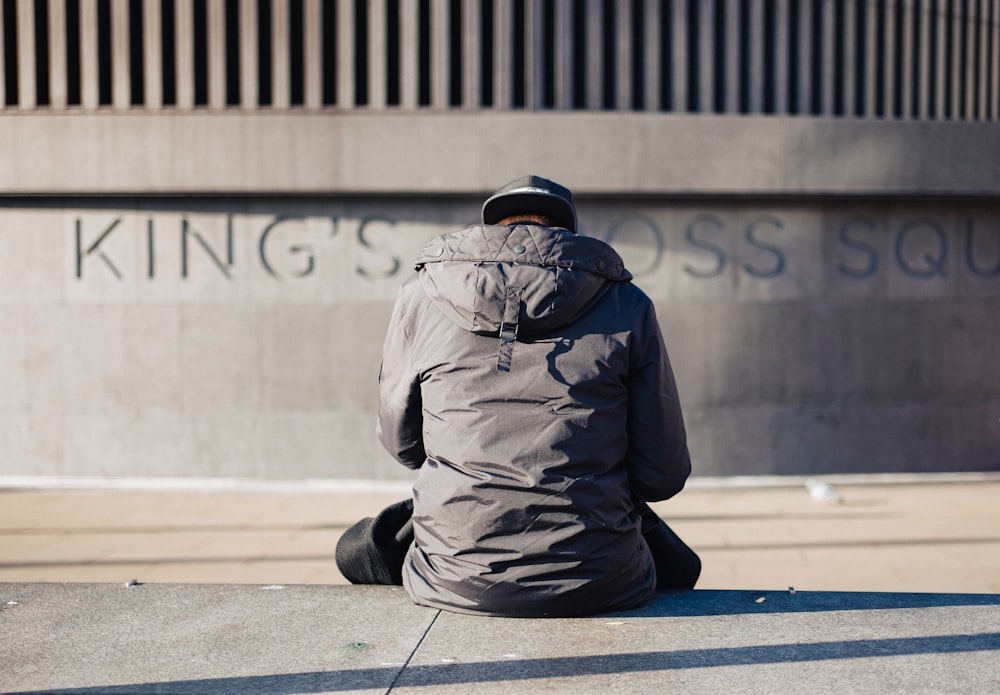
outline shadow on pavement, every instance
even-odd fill
[[[1000,633],[994,633],[770,645],[549,658],[349,670],[102,686],[44,692],[83,695],[148,695],[154,693],[255,693],[266,695],[331,692],[370,688],[412,687],[578,677],[592,675],[834,660],[1000,650]],[[11,695],[27,695],[28,691]]]
[[[808,591],[789,591],[715,590],[698,590],[687,592],[659,593],[649,605],[639,609],[618,614],[634,618],[694,617],[716,615],[760,614],[922,608],[966,606],[1000,606],[1000,594],[951,594],[929,593],[864,592]]]

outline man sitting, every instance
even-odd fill
[[[651,300],[634,285],[617,252],[601,241],[577,234],[576,210],[569,190],[540,176],[527,176],[507,184],[483,204],[482,223],[432,239],[416,259],[416,272],[400,289],[384,344],[377,431],[382,444],[403,465],[419,470],[412,498],[350,528],[337,547],[338,566],[354,583],[401,583],[417,604],[467,613],[510,616],[573,616],[639,607],[651,599],[656,589],[692,589],[700,572],[700,559],[645,504],[676,495],[692,470],[673,372]]]

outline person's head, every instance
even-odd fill
[[[516,213],[498,220],[497,224],[502,225],[509,225],[530,223],[549,227],[554,226],[552,219],[548,216],[535,213]]]
[[[577,229],[577,219],[571,191],[555,182],[536,175],[528,175],[510,182],[501,188],[483,204],[482,219],[484,224],[511,224],[517,222],[533,222],[547,226],[563,227],[575,233]]]

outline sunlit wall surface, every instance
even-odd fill
[[[657,306],[681,388],[697,472],[705,475],[1000,469],[1000,166],[1000,0],[833,1],[356,0],[2,0],[0,43],[0,461],[0,475],[225,476],[281,478],[404,477],[375,443],[373,418],[380,343],[395,292],[425,240],[475,220],[484,194],[530,171],[558,179],[577,192],[582,231],[613,243]]]

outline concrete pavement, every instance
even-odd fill
[[[641,610],[577,619],[526,620],[465,616],[414,606],[400,589],[386,587],[123,584],[0,584],[0,690],[10,693],[60,693],[128,695],[159,693],[413,693],[583,693],[911,693],[987,693],[1000,691],[1000,595],[797,592],[703,591],[663,594]]]
[[[173,583],[344,584],[332,561],[333,547],[347,525],[407,495],[406,484],[236,484],[229,488],[206,481],[148,486],[81,484],[72,489],[28,487],[8,479],[5,487],[0,480],[0,582],[169,582]],[[834,505],[813,501],[801,479],[742,481],[694,479],[677,498],[654,507],[703,558],[704,570],[698,589],[787,589],[790,585],[802,590],[1000,593],[1000,476],[979,475],[962,477],[847,477],[833,480],[844,502]]]
[[[834,480],[841,504],[813,501],[800,479],[747,486],[738,481],[693,480],[687,491],[657,508],[702,555],[706,569],[697,591],[659,595],[641,610],[577,619],[541,620],[478,618],[417,607],[400,588],[333,586],[344,582],[331,561],[332,549],[344,526],[405,494],[405,487],[275,483],[225,486],[207,481],[158,486],[60,483],[64,490],[7,482],[0,490],[0,692],[141,695],[149,693],[481,693],[676,692],[697,693],[945,693],[1000,692],[1000,478],[988,476]]]

